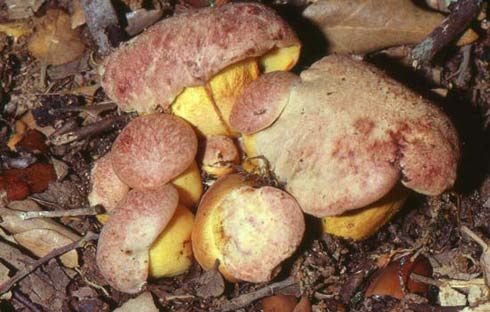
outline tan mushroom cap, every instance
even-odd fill
[[[125,197],[129,190],[128,185],[121,181],[114,171],[110,154],[110,152],[96,161],[91,171],[91,182],[92,188],[90,194],[88,195],[88,199],[91,206],[101,205],[108,211],[113,210],[121,200]]]
[[[272,124],[277,119],[288,102],[289,98],[289,91],[295,83],[300,81],[299,77],[293,73],[278,71],[276,72],[266,73],[250,84],[242,93],[233,107],[230,117],[230,124],[236,130],[246,134],[251,134],[264,129]]]
[[[132,188],[143,189],[155,189],[161,187],[186,170],[191,164],[197,152],[197,138],[192,128],[180,118],[164,114],[151,114],[135,118],[123,129],[114,143],[111,152],[114,170],[120,179]]]
[[[102,85],[107,95],[116,102],[123,111],[152,112],[159,106],[166,109],[185,87],[204,85],[208,80],[227,66],[249,58],[263,55],[273,49],[301,44],[290,27],[271,9],[256,3],[235,3],[212,8],[195,10],[168,18],[151,27],[141,35],[122,46],[105,59],[103,70]]]
[[[169,184],[157,190],[131,190],[126,197],[114,211],[102,229],[98,243],[96,261],[101,273],[112,287],[120,291],[128,293],[138,293],[145,284],[149,273],[149,251],[153,243],[163,230],[171,219],[178,205],[178,191]]]
[[[207,271],[214,267],[216,259],[221,260],[219,269],[226,279],[233,281],[240,280],[252,282],[262,282],[269,281],[277,273],[276,269],[286,259],[292,255],[301,242],[305,227],[303,214],[296,200],[289,194],[279,189],[267,186],[258,188],[252,187],[251,182],[244,181],[241,176],[235,174],[221,177],[204,195],[197,211],[191,239],[195,258]]]
[[[301,74],[301,83],[296,84],[291,90],[288,103],[279,119],[270,127],[254,135],[253,143],[256,154],[265,156],[270,162],[278,178],[286,184],[286,190],[296,198],[305,212],[320,217],[338,215],[345,211],[366,206],[381,198],[391,190],[400,178],[405,186],[418,192],[429,195],[439,194],[451,187],[455,181],[460,152],[458,137],[455,129],[448,119],[437,107],[389,77],[375,67],[347,56],[334,56],[322,58]],[[282,144],[279,150],[274,142]]]

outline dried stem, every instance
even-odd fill
[[[461,232],[465,234],[476,242],[482,247],[484,251],[489,249],[487,248],[489,247],[487,243],[475,233],[467,227],[466,226],[462,226],[461,228]]]
[[[27,211],[19,213],[19,217],[23,220],[27,220],[29,219],[46,217],[47,218],[70,217],[77,216],[96,215],[104,212],[104,209],[99,205],[90,207],[66,210],[50,211]]]
[[[64,133],[58,136],[53,136],[50,140],[52,144],[57,145],[63,145],[74,141],[81,140],[90,136],[113,129],[120,126],[127,121],[127,116],[111,116],[78,129]]]
[[[20,270],[11,278],[0,286],[0,295],[10,290],[16,283],[24,278],[40,266],[47,262],[53,258],[57,257],[66,253],[74,249],[84,246],[86,242],[91,241],[98,239],[99,235],[92,232],[88,232],[85,236],[78,240],[72,243],[59,248],[53,250],[49,253],[41,258],[35,261],[31,264]]]
[[[414,273],[411,273],[410,275],[410,279],[412,279],[414,281],[419,282],[430,285],[434,286],[439,287],[443,286],[444,283],[431,278]]]
[[[288,278],[279,282],[271,284],[265,287],[250,293],[244,294],[238,297],[233,299],[227,303],[223,304],[220,310],[224,312],[229,311],[235,311],[242,307],[246,306],[255,301],[262,298],[273,295],[279,290],[283,289],[296,284],[296,282],[292,276]]]
[[[13,298],[14,298],[31,311],[34,312],[42,312],[42,310],[35,305],[31,300],[19,292],[18,291],[14,291],[16,292],[13,292]]]
[[[482,0],[459,0],[451,11],[450,15],[427,37],[420,43],[412,49],[411,54],[412,64],[414,67],[418,67],[422,64],[430,62],[435,55],[443,48],[446,46],[465,30],[478,14],[480,11]]]

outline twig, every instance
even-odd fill
[[[39,308],[25,296],[19,292],[18,291],[14,291],[16,292],[13,292],[13,298],[14,298],[31,311],[34,312],[41,312],[44,311]]]
[[[25,270],[30,264],[35,262],[35,259],[25,254],[15,247],[5,242],[0,240],[0,258],[7,262],[18,270]]]
[[[96,117],[102,113],[104,112],[113,110],[117,108],[117,104],[113,102],[107,102],[109,103],[86,106],[63,107],[55,109],[54,111],[59,112],[85,112],[89,114],[94,117]]]
[[[170,295],[166,297],[164,297],[165,302],[166,301],[183,300],[193,299],[196,297],[192,295]]]
[[[466,226],[462,226],[460,231],[468,236],[480,245],[484,251],[489,249],[487,248],[489,248],[488,244],[475,233],[467,227]]]
[[[92,232],[88,232],[85,236],[78,240],[72,243],[59,248],[53,250],[49,253],[41,258],[35,261],[31,264],[20,270],[11,278],[0,286],[0,295],[10,290],[16,283],[22,279],[27,276],[36,269],[51,259],[57,257],[66,253],[72,250],[83,246],[86,242],[98,239],[99,235]]]
[[[228,311],[235,311],[240,308],[244,307],[257,300],[269,296],[274,295],[275,292],[282,289],[297,284],[293,277],[288,278],[279,282],[271,284],[265,287],[250,293],[244,294],[238,297],[233,299],[227,303],[223,304],[221,307],[221,311],[225,312]]]
[[[414,273],[411,273],[410,275],[410,279],[412,279],[414,281],[419,282],[430,285],[434,286],[439,287],[443,286],[444,283],[431,278]]]
[[[97,284],[97,283],[90,281],[83,273],[80,269],[75,267],[74,269],[82,278],[86,284],[98,290],[102,291],[104,295],[108,298],[112,298],[107,290],[107,289],[102,286]]]
[[[111,116],[78,129],[71,131],[65,133],[58,136],[52,136],[50,139],[51,143],[55,145],[62,145],[86,138],[92,135],[110,130],[118,127],[122,124],[126,122],[127,116],[121,115],[123,116]]]
[[[459,0],[455,5],[448,17],[444,19],[440,26],[433,30],[434,31],[420,43],[412,49],[411,53],[412,65],[417,68],[422,64],[430,62],[435,55],[452,41],[467,28],[480,11],[482,0]]]
[[[90,207],[74,209],[57,211],[29,211],[21,212],[19,216],[22,220],[26,220],[36,218],[40,218],[44,217],[49,218],[68,217],[77,216],[96,215],[104,212],[104,210],[100,205]]]

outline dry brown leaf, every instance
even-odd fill
[[[9,275],[10,271],[3,263],[0,263],[0,284],[2,284],[9,280],[10,279]],[[6,294],[1,295],[0,299],[7,300],[11,299],[11,292],[4,293]]]
[[[297,304],[297,301],[295,297],[286,295],[279,294],[279,295],[270,296],[265,298],[261,301],[263,312],[293,312]]]
[[[305,296],[303,296],[298,303],[294,309],[293,312],[311,312],[312,310],[312,308],[310,300]]]
[[[305,9],[302,15],[321,29],[327,42],[327,49],[329,53],[364,53],[374,51],[393,46],[412,44],[416,44],[426,37],[430,32],[442,22],[445,16],[437,12],[425,10],[415,5],[412,0],[319,0]],[[463,35],[458,44],[462,45],[470,43],[478,38],[476,33],[470,30]]]
[[[14,22],[12,23],[4,23],[0,24],[0,32],[6,33],[7,35],[12,37],[16,40],[22,36],[29,34],[31,31],[28,25],[24,22]]]
[[[14,202],[9,204],[9,208],[0,207],[0,215],[2,219],[0,226],[10,233],[18,243],[30,251],[38,257],[42,257],[54,249],[62,247],[81,238],[66,227],[50,219],[42,218],[24,220],[19,217],[19,211],[33,211],[40,210],[39,206],[34,202],[30,200]],[[78,254],[74,249],[60,257],[63,264],[67,267],[72,268],[78,266]]]
[[[218,260],[213,269],[206,272],[201,275],[196,281],[197,284],[196,289],[196,293],[199,297],[204,298],[217,297],[223,294],[225,287],[225,283],[223,278],[218,269],[219,263]]]
[[[70,16],[61,10],[48,10],[44,16],[37,21],[36,29],[33,35],[29,40],[28,49],[31,54],[42,61],[45,61],[47,65],[58,65],[70,62],[75,60],[81,56],[85,50],[85,46],[79,37],[79,33],[71,28],[71,21]]]
[[[425,257],[420,256],[413,260],[408,255],[395,261],[391,262],[385,267],[380,269],[375,273],[366,290],[365,297],[368,297],[376,295],[385,295],[402,300],[405,296],[406,292],[427,295],[428,289],[428,285],[410,279],[410,275],[414,273],[425,276],[432,276],[432,268],[429,261]]]
[[[160,311],[156,308],[151,293],[145,292],[133,299],[131,299],[126,302],[119,308],[114,310],[114,312],[132,312],[136,311],[141,312],[156,312]]]
[[[73,8],[73,12],[71,15],[71,28],[74,29],[86,23],[85,16],[84,12],[79,0],[74,0],[72,3]]]
[[[23,19],[33,16],[46,0],[6,0],[2,2],[4,2],[8,12],[8,16],[10,20]]]

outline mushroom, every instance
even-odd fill
[[[191,127],[184,121],[177,117],[161,114],[151,114],[133,119],[122,131],[116,140],[110,153],[99,160],[92,172],[93,176],[92,198],[108,203],[109,217],[101,220],[105,223],[100,236],[97,251],[97,263],[101,272],[111,286],[121,291],[131,293],[139,292],[149,276],[154,277],[173,276],[184,272],[190,267],[192,251],[189,241],[193,224],[193,215],[184,205],[179,205],[179,192],[170,182],[180,183],[184,200],[196,203],[194,196],[199,196],[202,191],[198,169],[194,159],[197,151],[197,138]],[[126,194],[121,190],[126,184]],[[110,186],[115,186],[117,190],[112,190]],[[182,183],[189,184],[182,187]],[[128,191],[130,185],[132,190]]]
[[[126,195],[129,191],[129,186],[120,180],[113,169],[110,153],[108,153],[96,161],[91,171],[91,191],[88,196],[88,199],[91,206],[102,205],[106,211],[112,211],[117,205]]]
[[[165,19],[150,28],[138,37],[123,45],[105,59],[102,69],[102,85],[108,96],[116,102],[123,111],[143,113],[153,112],[159,108],[170,111],[195,126],[201,135],[238,135],[230,129],[228,119],[236,98],[244,87],[259,76],[261,70],[265,72],[280,70],[288,70],[294,66],[299,58],[300,42],[290,27],[271,9],[256,3],[234,3],[217,7],[194,10]]]
[[[178,176],[188,168],[194,160],[197,150],[197,138],[191,127],[180,118],[164,114],[150,114],[133,119],[123,130],[117,138],[112,147],[111,154],[112,163],[115,172],[120,179],[132,188],[143,189],[157,189]]]
[[[202,163],[202,168],[207,174],[219,177],[230,173],[234,171],[233,165],[239,165],[239,152],[232,139],[225,136],[210,136],[206,138],[204,145],[204,153]]]
[[[265,282],[271,280],[278,272],[278,268],[283,261],[292,255],[300,243],[305,229],[303,213],[295,199],[287,193],[279,189],[269,186],[255,187],[251,181],[245,181],[241,175],[231,174],[218,179],[203,196],[196,214],[195,224],[192,233],[192,245],[195,258],[204,269],[209,270],[213,268],[217,260],[219,260],[219,270],[227,280],[234,281]]]
[[[297,199],[304,212],[321,218],[339,215],[347,211],[364,207],[386,196],[399,181],[406,187],[422,194],[433,195],[439,194],[452,186],[455,181],[460,152],[457,133],[447,117],[431,103],[395,81],[373,66],[346,56],[331,55],[322,59],[301,73],[299,80],[284,78],[291,84],[282,95],[276,94],[278,75],[286,77],[290,73],[265,74],[250,84],[239,98],[231,113],[231,125],[234,129],[245,132],[244,141],[248,156],[264,155],[268,160],[279,181],[285,183],[287,191]],[[258,110],[269,116],[256,123],[252,122]],[[264,90],[274,94],[263,94]]]

